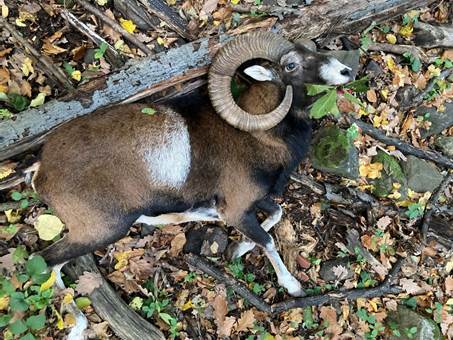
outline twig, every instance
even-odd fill
[[[176,12],[163,1],[161,0],[139,0],[139,2],[143,4],[150,13],[155,15],[169,26],[173,30],[179,34],[182,37],[188,40],[192,40],[195,38],[190,31],[187,30],[188,25],[187,21],[181,18],[177,12]]]
[[[147,55],[151,55],[154,53],[150,49],[141,42],[132,34],[128,32],[115,21],[107,16],[94,6],[84,0],[77,0],[77,3],[93,14],[99,18],[113,29],[122,35],[123,37],[134,45]]]
[[[376,51],[381,52],[379,51],[387,52],[395,54],[403,55],[404,53],[409,52],[415,57],[416,57],[420,60],[425,63],[430,63],[431,59],[419,48],[415,46],[407,45],[396,45],[385,43],[373,43],[368,46],[368,51]]]
[[[370,298],[382,296],[388,294],[397,294],[401,292],[401,288],[392,284],[399,272],[401,267],[402,259],[399,258],[386,278],[382,283],[375,287],[371,288],[342,290],[329,292],[325,294],[307,297],[291,299],[271,305],[267,304],[264,300],[250,292],[244,285],[235,279],[212,266],[208,261],[197,255],[191,254],[186,254],[185,257],[186,262],[193,267],[213,277],[218,281],[223,283],[234,290],[238,294],[256,307],[265,312],[275,314],[294,308],[301,308],[309,306],[318,306],[346,299],[353,300],[360,298]]]
[[[123,63],[121,56],[116,49],[107,42],[107,41],[92,30],[83,22],[73,15],[72,13],[65,9],[61,10],[61,14],[68,22],[72,26],[86,36],[93,42],[97,45],[105,44],[107,47],[106,53],[106,57],[110,64],[115,67],[122,67]]]
[[[310,190],[319,195],[324,195],[326,194],[326,190],[323,184],[321,184],[315,181],[308,176],[295,173],[290,174],[290,179],[303,185],[309,188],[310,188]]]
[[[137,101],[141,99],[149,96],[158,92],[160,92],[165,89],[176,85],[192,79],[200,77],[206,74],[208,70],[208,66],[187,70],[184,74],[174,77],[162,82],[156,84],[122,101],[121,104],[130,103]]]
[[[191,266],[213,277],[218,281],[223,283],[227,286],[231,288],[238,294],[244,298],[250,303],[262,311],[270,313],[272,308],[263,300],[259,297],[252,293],[246,286],[229,275],[222,272],[213,266],[206,260],[198,255],[192,254],[185,254],[185,261]]]
[[[331,304],[345,299],[350,300],[355,300],[359,298],[368,298],[378,297],[389,294],[398,294],[402,291],[400,287],[392,284],[393,281],[397,276],[401,268],[402,260],[400,257],[393,267],[386,279],[382,283],[377,286],[372,288],[352,289],[329,292],[325,294],[300,298],[296,298],[278,303],[271,306],[272,313],[278,313],[294,308],[302,308],[310,306],[318,306],[326,304]]]
[[[453,74],[453,68],[443,70],[439,76],[432,79],[430,81],[425,89],[415,96],[411,102],[411,104],[409,107],[405,107],[405,109],[410,108],[417,106],[423,102],[426,95],[433,90],[438,80],[443,80],[447,78],[452,74]]]
[[[39,63],[49,76],[53,78],[65,88],[70,91],[74,91],[74,88],[62,70],[56,67],[48,56],[42,55],[17,31],[15,29],[6,19],[0,16],[0,26],[2,26],[13,36],[15,40],[27,50],[33,58],[35,62]]]
[[[286,14],[296,14],[296,15],[300,13],[300,8],[292,8],[280,6],[264,5],[241,5],[233,5],[232,8],[233,12],[242,13],[246,14],[251,12],[260,13],[278,16],[283,16]]]
[[[0,191],[5,190],[7,190],[20,184],[24,182],[25,180],[25,176],[21,175],[19,175],[8,179],[0,181]],[[2,211],[1,209],[0,207],[0,211]]]
[[[354,123],[365,133],[370,136],[388,145],[393,145],[401,151],[405,153],[413,155],[420,158],[434,162],[444,167],[449,168],[453,168],[453,160],[435,151],[429,150],[423,150],[415,147],[397,138],[389,137],[383,132],[367,123],[349,116],[347,118],[351,124]]]
[[[440,196],[445,190],[448,185],[453,179],[453,172],[450,172],[443,180],[438,187],[427,203],[425,208],[425,212],[424,216],[421,230],[423,241],[427,241],[426,240],[428,230],[433,214],[439,210],[439,206],[438,205]],[[431,205],[431,209],[428,209],[428,205]]]

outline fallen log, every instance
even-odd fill
[[[35,139],[63,122],[94,111],[99,108],[118,103],[150,87],[158,87],[159,83],[163,84],[174,77],[182,76],[189,70],[209,65],[212,56],[218,47],[218,38],[205,38],[159,54],[138,60],[133,60],[126,64],[123,69],[114,72],[107,76],[92,81],[78,89],[77,94],[51,101],[40,107],[27,110],[17,115],[14,120],[0,121],[0,161],[16,155],[35,145]],[[317,3],[301,8],[298,14],[293,14],[282,20],[278,26],[283,36],[292,39],[300,37],[309,38],[315,38],[326,32],[330,34],[334,32],[342,33],[355,31],[369,24],[371,20],[380,21],[402,13],[411,8],[426,6],[436,0],[376,0],[371,3],[367,0],[348,1],[343,0],[339,2],[330,1]]]
[[[102,284],[91,293],[90,297],[93,306],[96,312],[102,319],[106,321],[117,336],[124,340],[134,340],[138,339],[145,340],[160,340],[165,338],[161,331],[144,319],[134,311],[118,296],[113,288],[108,284],[106,280],[102,278]],[[92,255],[84,255],[67,264],[63,269],[66,274],[70,276],[73,280],[77,280],[79,276],[86,272],[100,273],[97,267]]]

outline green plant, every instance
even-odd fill
[[[319,119],[329,114],[336,116],[340,113],[337,104],[337,98],[338,92],[348,100],[356,104],[362,105],[359,99],[350,93],[350,91],[359,93],[367,91],[369,87],[367,84],[369,78],[365,77],[344,85],[335,86],[329,85],[307,84],[307,95],[312,96],[322,95],[311,105],[309,113],[311,118]]]
[[[413,54],[409,52],[405,52],[403,55],[403,57],[407,60],[410,65],[413,72],[419,72],[422,66],[422,64],[419,58],[419,57],[414,56]]]
[[[255,275],[252,273],[245,273],[244,270],[244,266],[240,258],[233,260],[228,266],[229,269],[233,275],[235,277],[239,279],[244,280],[255,294],[259,295],[264,292],[265,288],[264,285],[258,284],[260,283],[255,282]]]
[[[189,272],[184,278],[184,282],[186,283],[190,283],[195,281],[197,277],[197,273],[195,272]]]
[[[359,308],[356,313],[359,318],[364,321],[368,323],[371,331],[366,333],[365,336],[366,339],[376,339],[385,329],[385,328],[382,323],[378,322],[377,321],[374,315],[368,313],[365,309]]]
[[[25,110],[30,104],[30,100],[24,96],[14,93],[6,94],[2,92],[0,92],[0,102],[5,102],[6,105],[11,108],[18,112]],[[12,114],[8,109],[1,109],[0,114],[0,118],[10,118]]]
[[[425,100],[430,101],[432,100],[441,94],[447,89],[450,89],[451,85],[450,83],[446,81],[441,79],[436,79],[438,80],[435,80],[434,86],[424,97]]]
[[[171,315],[170,300],[165,291],[161,290],[156,287],[152,281],[147,281],[144,285],[145,288],[147,288],[150,294],[148,298],[140,303],[142,313],[148,318],[155,316],[159,318],[165,322],[169,327],[170,337],[174,338],[179,335],[178,327],[178,323],[177,318]],[[137,305],[138,301],[134,298],[135,302]]]
[[[104,55],[108,47],[107,43],[104,42],[103,41],[99,47],[100,48],[95,49],[94,57],[97,61],[98,60],[104,57]]]
[[[21,336],[20,339],[31,340],[36,339],[35,335],[46,326],[46,310],[52,303],[53,293],[52,285],[54,278],[51,279],[50,270],[42,257],[36,256],[26,261],[24,265],[18,265],[22,261],[21,257],[13,257],[13,261],[17,263],[18,270],[13,273],[11,278],[3,277],[0,278],[0,300],[3,305],[3,311],[0,315],[0,328],[5,327],[4,336],[6,340],[12,339]]]
[[[21,192],[17,191],[13,191],[11,194],[11,198],[15,201],[20,201],[20,207],[21,209],[25,209],[31,205],[29,204],[35,204],[39,203],[39,199],[37,194],[33,191],[29,190],[26,190]]]
[[[413,327],[404,328],[404,330],[403,330],[406,336],[411,339],[416,335],[417,331],[417,327],[415,326]]]
[[[415,219],[420,217],[423,216],[424,212],[424,207],[419,203],[412,203],[408,206],[408,210],[404,213],[411,219]]]
[[[389,326],[391,330],[393,335],[398,336],[398,337],[401,336],[401,333],[398,328],[398,324],[394,321],[390,321],[392,322],[389,322]]]
[[[377,281],[372,278],[370,274],[366,271],[362,271],[360,274],[360,280],[357,285],[358,288],[366,288],[374,286],[377,282]]]
[[[448,69],[453,67],[453,61],[447,58],[446,59],[442,58],[436,58],[434,62],[435,65],[444,69]]]

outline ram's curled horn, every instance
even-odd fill
[[[266,114],[260,115],[253,115],[241,109],[234,100],[231,91],[231,82],[237,68],[246,61],[259,58],[268,60],[275,63],[279,62],[281,56],[292,48],[293,44],[281,37],[271,32],[254,32],[240,36],[229,42],[223,47],[219,51],[215,57],[209,71],[209,81],[208,86],[210,98],[213,106],[219,115],[232,126],[244,131],[268,130],[278,124],[286,115],[290,109],[292,103],[293,91],[291,86],[287,86],[284,98],[280,104],[272,111]]]

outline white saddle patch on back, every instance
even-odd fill
[[[172,115],[166,123],[164,128],[153,139],[153,143],[149,148],[144,150],[144,157],[147,164],[151,180],[155,184],[165,185],[176,189],[181,187],[185,182],[190,171],[191,161],[191,154],[190,139],[188,129],[184,119],[178,115]]]

